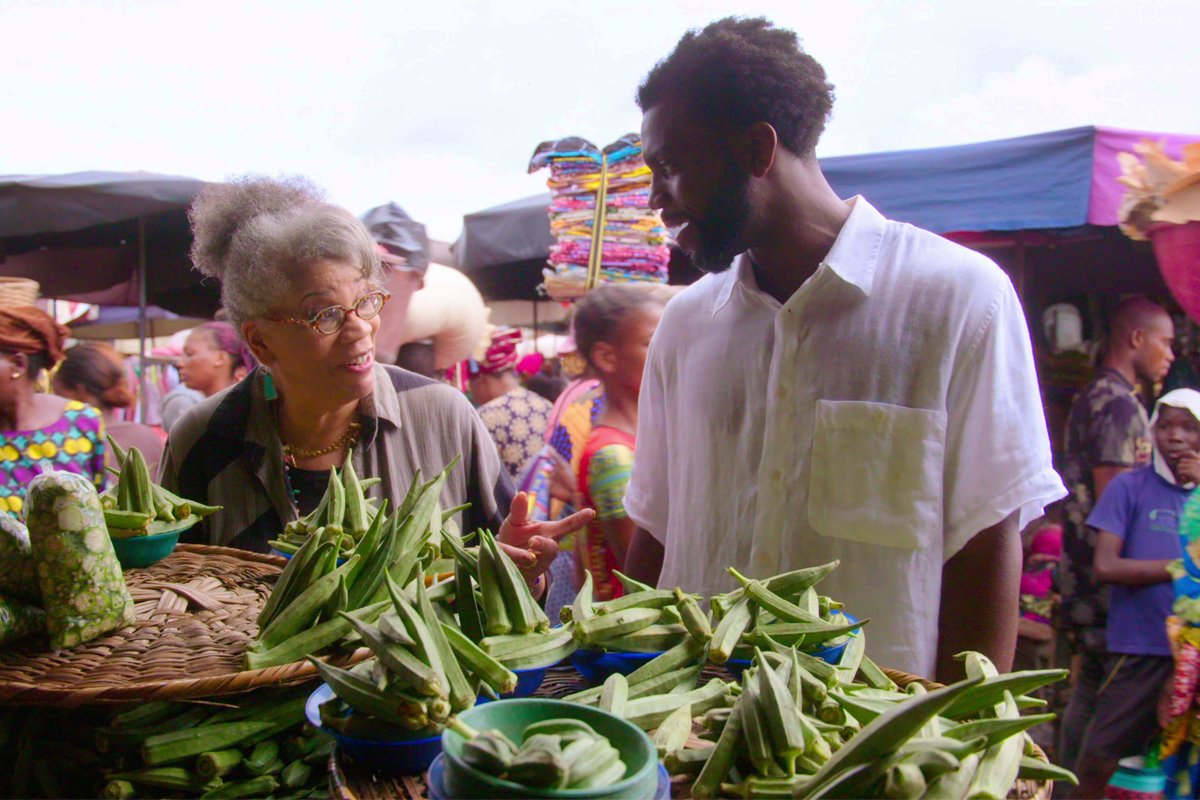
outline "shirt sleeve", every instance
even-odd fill
[[[668,309],[649,348],[639,397],[638,412],[637,450],[624,499],[625,514],[639,527],[644,529],[661,543],[665,544],[669,520],[668,469],[668,426],[666,403],[665,371],[662,361],[662,339],[670,314]]]
[[[599,520],[607,521],[627,518],[623,500],[634,458],[633,450],[617,443],[600,448],[590,458],[587,480],[589,492]]]
[[[1138,423],[1138,400],[1131,394],[1112,396],[1099,410],[1093,420],[1094,427],[1093,438],[1097,452],[1097,463],[1104,466],[1132,467],[1137,464],[1137,433],[1141,427]]]
[[[1052,464],[1050,447],[1028,330],[1020,303],[1010,281],[1001,272],[994,280],[998,285],[992,304],[957,355],[947,399],[948,421],[945,461],[944,511],[944,559],[949,559],[977,533],[996,524],[1018,511],[1020,530],[1041,515],[1045,506],[1067,494]]]
[[[1086,522],[1088,526],[1113,533],[1124,541],[1133,517],[1135,494],[1128,475],[1118,475],[1108,486],[1097,502]]]
[[[515,492],[507,471],[503,467],[495,442],[477,412],[467,405],[465,413],[469,416],[470,438],[470,470],[467,489],[472,508],[468,510],[470,529],[482,527],[498,532],[509,511]]]

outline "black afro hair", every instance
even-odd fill
[[[718,128],[743,127],[759,122],[768,122],[775,130],[783,146],[800,157],[811,158],[832,108],[833,90],[820,63],[802,50],[795,32],[775,27],[768,19],[730,17],[713,22],[700,31],[692,30],[683,36],[672,53],[653,67],[637,91],[637,103],[644,112],[668,99],[681,101],[690,117]]]

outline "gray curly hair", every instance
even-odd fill
[[[288,290],[298,273],[314,262],[329,259],[359,264],[363,278],[371,284],[381,284],[385,276],[375,241],[363,223],[351,213],[327,202],[319,189],[303,177],[274,178],[244,175],[229,182],[207,186],[197,197],[188,213],[195,239],[190,253],[196,269],[221,281],[222,303],[239,334],[243,321],[273,314],[279,297]]]

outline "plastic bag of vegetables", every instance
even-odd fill
[[[0,597],[0,647],[37,634],[44,633],[46,629],[45,616],[44,611],[39,607],[17,600]]]
[[[0,595],[35,603],[40,602],[41,595],[38,583],[36,567],[32,554],[27,529],[21,521],[9,514],[0,512]]]
[[[29,533],[53,649],[72,647],[135,622],[134,606],[109,537],[97,492],[89,481],[72,473],[57,471],[38,476],[28,486],[26,504]]]

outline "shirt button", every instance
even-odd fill
[[[761,552],[756,555],[754,560],[756,566],[765,568],[769,566],[770,562],[770,557],[765,553]]]
[[[785,400],[787,395],[786,389],[780,385],[776,390],[775,394],[776,400]]]
[[[781,482],[782,474],[780,470],[776,469],[771,472],[770,476],[771,480],[777,483]]]

